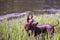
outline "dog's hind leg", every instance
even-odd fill
[[[52,39],[54,35],[54,29],[53,27],[50,31],[49,29],[50,40],[52,40]]]

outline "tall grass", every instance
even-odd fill
[[[25,19],[21,22],[17,21],[15,22],[7,23],[7,20],[3,20],[1,24],[0,25],[0,29],[2,33],[2,40],[36,40],[34,36],[32,35],[29,37],[25,29],[24,28],[24,24],[25,26],[26,19]],[[55,19],[48,17],[42,16],[44,17],[36,17],[35,20],[37,22],[40,24],[45,24],[46,23],[53,24],[51,25],[57,24],[57,21],[55,21],[58,20],[60,20],[60,19],[57,19],[56,20]],[[56,40],[60,40],[60,24],[56,27],[55,28],[54,37],[53,35],[52,40]],[[39,36],[39,40],[43,39],[42,38],[40,34]],[[45,38],[47,40],[46,35]],[[48,40],[50,40],[49,38]],[[25,17],[24,16],[24,18],[25,18]],[[53,39],[53,38],[54,38],[55,39]]]

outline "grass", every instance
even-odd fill
[[[25,31],[24,27],[26,20],[24,16],[24,20],[21,22],[18,21],[9,23],[7,25],[6,21],[7,23],[7,20],[3,20],[1,24],[0,25],[0,30],[2,33],[2,40],[35,40],[35,38],[32,34],[30,37],[28,36],[26,31]],[[58,17],[55,19],[48,17],[42,16],[38,17],[38,15],[35,19],[35,21],[39,23],[39,24],[43,24],[48,23],[53,25],[58,23],[57,22],[57,21],[56,20],[57,20],[59,20],[60,22],[60,19]],[[52,40],[56,40],[60,40],[60,23],[59,25],[55,27],[54,37],[53,35]],[[39,35],[39,39],[41,40],[42,37],[40,36],[43,34]],[[47,40],[46,35],[45,38]],[[50,40],[49,38],[48,40]],[[54,38],[55,39],[53,39],[53,38]]]

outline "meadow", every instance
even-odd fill
[[[26,17],[27,16],[23,17],[23,21],[22,22],[18,21],[7,23],[8,20],[7,19],[3,20],[1,24],[0,25],[0,30],[1,36],[1,40],[35,40],[35,37],[32,35],[29,37],[25,29],[24,30],[24,26],[26,22]],[[35,16],[34,14],[34,20],[40,24],[43,24],[48,23],[53,25],[57,24],[57,21],[55,20],[59,20],[60,23],[60,18],[59,19],[60,14],[56,14],[55,17],[51,17],[42,15],[40,16],[41,15]],[[54,37],[53,35],[52,40],[60,40],[60,24],[58,26],[54,27]],[[39,35],[39,40],[43,39],[42,38],[41,36],[42,34]],[[50,40],[50,38],[47,39],[45,34],[45,40]]]

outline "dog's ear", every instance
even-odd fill
[[[26,17],[29,18],[29,15]]]
[[[27,17],[27,23],[29,20],[29,14]]]

